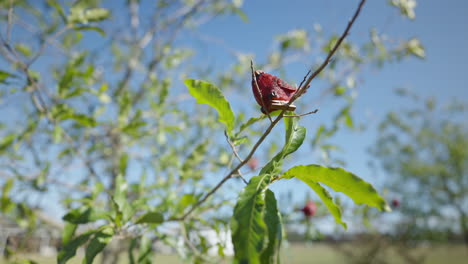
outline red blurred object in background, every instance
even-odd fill
[[[310,201],[306,203],[306,204],[301,210],[304,214],[305,216],[309,218],[315,215],[317,208],[316,204],[312,201]]]
[[[250,169],[252,170],[256,170],[258,166],[259,161],[258,160],[256,157],[252,157],[248,162],[247,164]]]
[[[399,207],[400,203],[401,202],[397,199],[393,199],[391,203],[393,208],[395,208]]]
[[[273,75],[272,75],[259,70],[255,71],[256,80],[257,78],[258,90],[254,79],[252,79],[252,89],[256,100],[258,104],[262,107],[262,112],[264,113],[268,112],[269,113],[275,110],[279,110],[286,109],[290,111],[294,111],[296,107],[293,105],[286,107],[285,104],[288,103],[292,96],[296,93],[297,89],[279,78]],[[263,109],[264,105],[266,109]],[[262,98],[263,100],[263,104],[262,103]]]

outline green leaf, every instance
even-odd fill
[[[119,166],[119,173],[122,175],[126,175],[126,173],[128,165],[128,159],[129,157],[127,153],[125,153],[120,157]]]
[[[365,204],[377,208],[382,211],[390,211],[390,208],[382,197],[377,192],[372,185],[366,182],[357,176],[340,168],[330,167],[325,167],[318,165],[308,165],[306,166],[302,165],[300,166],[296,166],[283,173],[282,178],[290,178],[295,177],[305,182],[318,182],[327,185],[337,192],[341,192],[348,196],[357,204]]]
[[[233,12],[239,16],[244,23],[248,23],[249,21],[248,16],[239,8],[233,8]]]
[[[298,125],[298,118],[285,118],[284,120],[285,124],[286,134],[285,144],[280,152],[268,163],[261,169],[260,175],[274,173],[279,170],[284,159],[288,155],[296,151],[302,144],[305,138],[306,134],[306,129]],[[292,114],[291,112],[286,114]]]
[[[98,33],[103,37],[106,35],[103,29],[100,28],[95,26],[75,26],[74,29],[80,31],[94,31]]]
[[[116,180],[116,185],[115,192],[113,198],[114,201],[116,206],[117,216],[121,215],[123,221],[125,222],[130,218],[132,211],[131,207],[127,199],[128,183],[126,180],[123,176],[124,175],[119,175]]]
[[[265,201],[265,211],[264,220],[268,228],[268,244],[266,248],[261,255],[261,263],[265,264],[276,263],[280,263],[280,249],[283,236],[282,223],[281,216],[277,206],[277,201],[274,194],[271,190],[266,190]]]
[[[60,143],[64,134],[64,132],[60,125],[56,125],[54,126],[53,135],[53,140],[55,144],[56,144]]]
[[[345,87],[341,85],[338,85],[333,88],[334,94],[336,96],[338,96],[343,95],[346,91],[346,87]]]
[[[179,214],[183,213],[186,209],[196,203],[200,197],[196,195],[192,194],[184,194],[175,206],[173,206],[175,214]]]
[[[0,143],[0,152],[1,152],[5,151],[8,147],[12,145],[17,137],[17,134],[15,133],[11,133],[13,134],[9,134],[2,139]]]
[[[68,23],[70,24],[79,23],[86,24],[89,22],[96,22],[104,20],[110,16],[110,11],[106,9],[100,8],[94,8],[86,10],[84,9],[80,6],[75,6],[70,9],[70,14],[67,19]]]
[[[19,52],[24,56],[26,57],[30,57],[32,55],[32,51],[31,51],[30,47],[27,46],[27,45],[20,43],[19,43],[15,45],[15,49]]]
[[[282,150],[283,156],[284,157],[296,151],[302,144],[305,138],[306,134],[306,129],[303,127],[298,125],[298,118],[285,118],[284,120],[286,128],[286,143]],[[288,113],[292,115],[294,113]]]
[[[151,224],[159,224],[163,222],[164,220],[164,218],[162,214],[158,212],[148,212],[146,213],[137,219],[136,224],[148,223]]]
[[[76,255],[76,252],[78,248],[79,247],[86,243],[90,238],[96,231],[97,230],[91,230],[77,237],[66,244],[64,246],[57,256],[57,263],[60,264],[64,264],[70,259]]]
[[[9,178],[5,183],[3,186],[2,191],[0,203],[0,210],[3,212],[7,212],[11,210],[9,209],[12,209],[14,205],[10,197],[8,196],[14,184],[14,180],[13,178]]]
[[[233,130],[234,125],[235,117],[229,103],[219,89],[219,88],[207,82],[202,81],[200,80],[188,79],[184,82],[188,88],[189,92],[197,101],[197,103],[210,105],[212,107],[217,110],[219,116],[218,120],[226,125],[228,132]]]
[[[47,4],[53,7],[58,13],[64,23],[67,21],[65,13],[62,7],[57,1],[53,0],[47,0]]]
[[[199,165],[203,162],[205,161],[206,154],[208,150],[209,143],[207,139],[196,146],[195,148],[191,153],[186,159],[182,165],[182,169],[181,176],[184,179],[193,178],[197,178],[201,177],[201,173],[198,170]]]
[[[265,190],[271,181],[271,175],[267,174],[252,177],[248,184],[243,190],[240,195],[237,203],[235,207],[231,223],[232,235],[232,239],[235,251],[235,260],[239,263],[248,263],[252,264],[256,263],[260,263],[260,254],[264,248],[266,243],[267,227],[263,218],[265,207]]]
[[[97,125],[97,124],[96,120],[92,117],[82,114],[74,114],[69,117],[74,120],[78,123],[84,126],[91,127],[93,127]]]
[[[67,244],[71,239],[74,235],[78,226],[77,224],[73,224],[68,222],[66,222],[64,228],[62,236],[62,240],[63,244]]]
[[[13,76],[12,74],[4,71],[0,71],[0,83],[6,83],[5,81],[8,77]]]
[[[401,15],[408,17],[410,19],[415,19],[415,14],[414,10],[416,6],[416,1],[414,0],[391,0],[390,3],[392,5],[400,9]]]
[[[241,194],[235,207],[231,226],[233,231],[232,238],[236,254],[235,255],[236,260],[240,263],[268,263],[268,261],[274,261],[279,262],[277,251],[280,245],[280,241],[270,240],[279,235],[282,236],[282,232],[277,229],[282,229],[280,217],[277,213],[276,202],[273,195],[267,188],[273,178],[279,171],[284,158],[298,149],[304,141],[306,133],[306,129],[298,125],[298,118],[286,118],[285,121],[286,136],[285,143],[281,151],[261,170],[260,175],[252,178]],[[266,245],[266,252],[262,252]]]
[[[62,219],[70,223],[77,224],[84,224],[96,221],[102,219],[108,219],[108,212],[106,211],[88,207],[81,207],[79,208],[70,210]]]
[[[110,15],[110,11],[106,9],[102,8],[94,8],[85,11],[85,17],[88,21],[92,22],[101,21],[107,19]]]
[[[237,132],[237,136],[238,135],[244,130],[248,127],[249,127],[253,124],[257,122],[266,118],[266,115],[262,115],[259,117],[255,117],[251,118],[246,122],[240,126],[239,131]]]
[[[100,253],[111,240],[114,233],[113,229],[109,227],[105,228],[104,228],[100,231],[94,234],[94,236],[90,241],[86,249],[85,254],[85,258],[84,258],[82,263],[91,264],[92,264],[95,257],[98,253]]]
[[[150,238],[146,236],[142,236],[141,238],[140,245],[138,260],[138,263],[141,264],[151,264],[152,262],[152,257],[153,253],[152,246],[152,242]]]
[[[332,215],[337,223],[342,225],[345,229],[347,229],[347,225],[346,223],[342,221],[342,215],[340,207],[334,202],[332,197],[328,191],[318,183],[314,181],[309,180],[307,181],[303,181],[308,185],[309,185],[320,198]]]
[[[281,49],[283,52],[289,49],[296,50],[306,50],[306,51],[310,49],[307,33],[307,31],[301,29],[297,29],[291,31],[286,34],[278,36],[277,39],[279,40]]]
[[[346,106],[337,114],[335,118],[335,122],[340,122],[342,119],[346,125],[351,129],[354,128],[353,120],[352,120],[350,112],[351,108],[351,105],[347,105],[349,106]]]
[[[413,38],[406,43],[406,48],[408,53],[417,57],[421,59],[424,59],[425,57],[425,50],[419,39]]]

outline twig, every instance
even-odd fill
[[[314,114],[318,112],[318,109],[316,109],[313,111],[302,114],[296,115],[283,115],[283,117],[300,117],[312,114]]]
[[[58,37],[66,32],[73,27],[70,27],[72,26],[67,25],[55,33],[51,36],[43,40],[43,42],[38,51],[30,61],[26,63],[27,70],[41,55],[42,55],[46,48],[48,44]]]
[[[258,148],[265,139],[269,134],[277,123],[282,119],[284,115],[287,110],[284,108],[274,121],[273,120],[263,134],[255,144],[245,159],[241,162],[233,169],[215,186],[200,200],[191,207],[182,217],[178,218],[174,218],[171,220],[179,221],[184,220],[196,209],[202,204],[222,186],[228,179],[232,178],[235,173],[250,160]],[[349,21],[347,26],[345,30],[342,35],[328,55],[327,57],[320,67],[308,78],[302,89],[300,86],[298,91],[291,99],[288,103],[288,106],[301,95],[307,88],[312,80],[326,67],[329,62],[331,58],[338,48],[348,33],[353,24],[358,16],[366,0],[361,0],[361,1],[351,20]],[[253,65],[252,61],[250,65]]]
[[[240,162],[242,163],[243,162],[242,158],[239,155],[237,151],[235,146],[234,145],[230,140],[228,135],[226,131],[224,131],[225,137],[227,142],[230,146],[234,154],[239,161]],[[237,172],[239,176],[243,181],[245,184],[249,184],[248,183],[241,173],[240,168]]]
[[[13,10],[13,0],[10,0],[9,3],[8,17],[7,19],[8,23],[6,33],[6,37],[8,42],[11,42],[11,31],[13,23],[12,24]]]
[[[264,111],[268,117],[271,123],[273,122],[271,117],[267,109],[264,104],[263,96],[259,87],[255,74],[253,66],[253,62],[251,59],[251,68],[252,80],[254,81],[255,85],[255,86],[260,97],[261,104],[263,108]]]
[[[310,71],[308,71],[299,85],[298,88],[299,89],[302,87],[303,83],[304,83],[311,72],[311,69],[308,70]]]
[[[346,28],[324,61],[309,77],[305,83],[303,87],[299,87],[299,89],[293,96],[288,103],[288,105],[292,104],[295,100],[301,96],[308,88],[308,87],[313,79],[317,77],[328,64],[330,61],[332,57],[348,34],[352,26],[359,15],[362,8],[366,1],[367,0],[361,0],[352,18],[348,23],[347,27]]]

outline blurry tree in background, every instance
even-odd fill
[[[389,113],[386,118],[381,124],[379,138],[372,152],[377,156],[388,175],[385,181],[391,196],[397,197],[401,201],[398,209],[401,218],[395,232],[403,236],[405,240],[422,241],[445,241],[449,239],[463,239],[468,247],[468,127],[466,121],[467,104],[456,100],[443,105],[438,104],[435,98],[421,98],[405,90],[399,90],[398,93],[408,100],[413,107]]]
[[[188,76],[215,80],[222,91],[248,86],[250,75],[249,61],[253,55],[236,53],[232,68],[219,73],[195,59],[198,50],[190,48],[189,32],[219,15],[237,15],[244,20],[248,20],[241,9],[243,1],[206,0],[184,1],[106,1],[92,0],[70,1],[38,1],[12,0],[0,2],[1,32],[0,37],[0,97],[1,101],[0,150],[1,217],[29,231],[32,237],[39,226],[52,226],[63,234],[59,262],[64,263],[75,255],[79,247],[86,247],[85,259],[89,264],[101,250],[103,263],[115,263],[126,250],[131,263],[150,263],[153,257],[153,243],[158,242],[172,246],[187,258],[197,262],[219,261],[206,255],[211,246],[201,231],[208,229],[221,233],[229,229],[229,219],[237,192],[205,196],[237,161],[222,133],[225,124],[217,122],[216,113],[207,107],[193,104],[183,83]],[[328,155],[336,146],[327,141],[343,126],[354,127],[351,111],[357,88],[356,81],[365,67],[374,67],[409,56],[424,57],[424,50],[417,39],[395,42],[383,37],[373,28],[369,38],[359,43],[344,41],[327,71],[319,76],[328,85],[316,99],[323,100],[327,97],[341,105],[334,120],[323,120],[317,131],[312,134],[312,148],[323,151],[326,164],[332,163]],[[276,48],[258,68],[285,72],[285,67],[291,60],[311,55],[311,46],[318,55],[328,54],[337,41],[338,35],[323,33],[317,26],[314,32],[306,24],[304,29],[298,29],[279,35],[276,39]],[[260,124],[266,117],[247,119],[245,110],[228,123],[231,129],[237,128],[238,133],[227,135],[242,156],[253,146],[255,137],[264,132]],[[414,18],[414,1],[390,1],[407,17]],[[264,160],[271,160],[279,145],[272,143],[258,154]],[[227,241],[221,241],[215,245],[220,258],[224,257]],[[296,118],[286,124],[288,137],[296,132]],[[62,219],[46,214],[55,210],[67,212]],[[105,247],[112,240],[118,241],[115,247]],[[278,169],[272,159],[271,174]],[[274,201],[272,191],[265,198]],[[338,221],[339,207],[333,214]],[[208,84],[194,88],[210,88]]]

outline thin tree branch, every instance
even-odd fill
[[[44,51],[47,47],[49,43],[51,43],[57,38],[61,35],[63,34],[70,29],[71,29],[71,26],[67,25],[55,33],[51,36],[43,40],[43,42],[38,51],[30,61],[26,63],[26,66],[28,70],[30,66],[31,65],[42,55]]]
[[[359,15],[362,8],[366,1],[367,0],[361,0],[352,18],[348,23],[347,27],[346,28],[326,58],[323,62],[309,77],[305,83],[304,86],[300,87],[298,91],[294,94],[290,100],[287,105],[291,104],[305,92],[308,88],[312,80],[316,78],[328,64],[335,53],[338,49],[341,44],[344,40],[347,35],[348,35],[351,28],[354,23]]]
[[[6,33],[6,37],[8,42],[11,42],[11,32],[13,24],[12,20],[13,18],[13,0],[10,0],[9,3],[10,6],[9,7],[7,20],[8,22]]]
[[[239,155],[237,151],[235,146],[234,145],[230,140],[228,135],[226,131],[224,131],[225,137],[227,142],[230,146],[232,150],[232,151],[241,164],[243,161],[241,157]],[[241,173],[240,168],[237,172],[239,176],[243,181],[245,184],[249,184],[248,183]]]
[[[302,117],[307,115],[314,114],[318,112],[318,109],[317,109],[313,110],[313,111],[302,114],[296,115],[283,115],[283,117]]]

